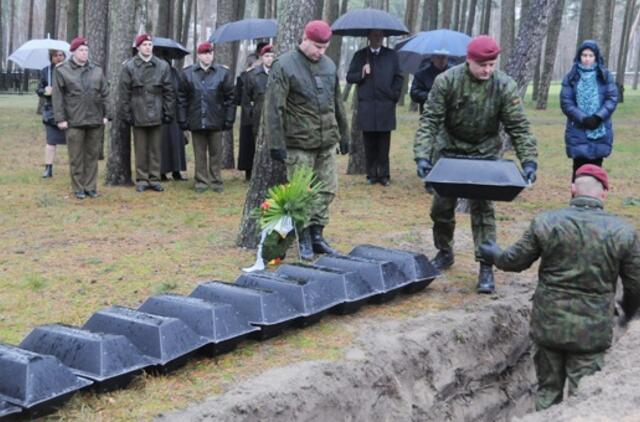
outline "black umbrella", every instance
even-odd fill
[[[378,9],[367,8],[365,9],[359,9],[348,12],[337,19],[332,26],[333,34],[347,36],[367,36],[371,30],[382,30],[385,36],[391,36],[404,35],[409,33],[408,29],[399,19],[388,13]]]
[[[210,42],[215,43],[219,43],[243,40],[249,40],[263,38],[272,38],[276,36],[277,32],[277,21],[274,19],[264,19],[250,18],[228,23],[217,28],[210,38]]]
[[[160,37],[152,37],[153,51],[154,55],[165,58],[170,60],[175,59],[180,59],[191,53],[186,48],[176,41],[172,39]],[[134,46],[132,50],[132,55],[137,54],[137,50]]]

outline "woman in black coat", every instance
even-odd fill
[[[187,142],[183,132],[175,118],[170,123],[162,125],[161,176],[162,180],[168,180],[166,174],[171,173],[173,181],[186,181],[187,179],[181,175],[181,171],[186,171],[186,161],[185,146]],[[160,54],[155,54],[169,63],[171,72],[171,78],[174,92],[178,92],[181,79],[179,71],[171,65],[171,59]],[[176,100],[176,115],[178,105]]]
[[[347,82],[357,85],[357,128],[363,132],[363,138],[367,171],[367,180],[369,184],[380,183],[386,187],[389,183],[390,178],[389,163],[390,132],[396,128],[396,104],[400,98],[403,81],[403,76],[400,69],[397,53],[393,50],[382,46],[383,32],[379,30],[372,30],[368,36],[370,45],[356,52],[351,62],[347,76]]]
[[[44,178],[50,178],[53,174],[53,165],[55,158],[56,150],[56,146],[66,144],[65,136],[64,132],[57,127],[53,114],[53,108],[51,95],[52,93],[52,77],[55,66],[61,63],[65,60],[65,53],[60,50],[49,50],[50,65],[42,69],[39,84],[36,93],[43,100],[42,109],[42,118],[46,133],[45,160],[45,169],[42,176]]]

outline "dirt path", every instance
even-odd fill
[[[447,420],[480,420],[493,421],[508,420],[531,409],[533,370],[529,353],[528,323],[531,289],[530,284],[512,283],[501,288],[499,297],[482,297],[464,309],[427,314],[403,321],[392,321],[364,328],[358,339],[338,362],[314,361],[273,369],[243,383],[226,393],[184,410],[159,417],[159,421],[249,421],[294,420],[298,421],[351,420],[385,421],[398,420],[442,421]]]

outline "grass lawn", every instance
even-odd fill
[[[247,186],[242,172],[224,170],[225,193],[196,194],[193,189],[193,155],[188,145],[188,183],[165,182],[166,192],[137,194],[132,187],[104,187],[105,162],[100,162],[99,199],[78,201],[71,194],[66,146],[59,147],[53,179],[43,180],[44,130],[35,112],[37,96],[0,96],[0,341],[16,345],[35,325],[58,322],[81,326],[94,311],[113,304],[136,307],[149,295],[168,291],[187,294],[201,281],[214,279],[233,281],[254,259],[254,251],[239,249],[234,244]],[[139,376],[128,389],[107,394],[78,393],[54,418],[90,420],[147,420],[156,415],[225,391],[240,380],[272,367],[302,360],[340,358],[360,326],[379,319],[404,318],[423,312],[461,306],[468,301],[478,300],[474,292],[477,264],[473,261],[469,215],[458,215],[456,266],[424,292],[402,297],[382,306],[370,306],[349,317],[325,316],[320,323],[303,330],[291,330],[281,336],[262,343],[247,341],[234,352],[212,359],[201,358],[190,361],[185,368],[164,377]],[[332,208],[332,221],[325,233],[336,248],[347,253],[355,244],[366,243],[417,250],[432,256],[433,250],[428,213],[430,199],[415,174],[412,147],[418,116],[401,107],[398,112],[398,130],[393,133],[391,156],[392,184],[387,188],[365,185],[364,176],[345,176],[347,157],[339,157],[340,189]],[[558,86],[553,86],[549,110],[537,112],[529,101],[526,105],[540,152],[538,183],[510,203],[497,203],[498,239],[502,246],[516,239],[530,219],[538,212],[568,203],[571,163],[564,153],[564,117],[558,108]],[[623,205],[626,198],[640,198],[639,124],[640,95],[628,89],[625,103],[618,106],[614,121],[616,137],[613,155],[604,162],[613,182],[606,208],[631,219],[637,228],[640,219],[639,206]],[[498,273],[498,291],[504,279],[517,276]]]

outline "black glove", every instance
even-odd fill
[[[172,121],[172,120],[171,116],[165,115],[162,118],[162,123],[167,124],[171,123]]]
[[[430,160],[424,159],[418,159],[417,161],[416,159],[417,171],[417,175],[422,179],[424,179],[429,173],[432,169],[433,165]]]
[[[187,122],[180,122],[179,125],[181,130],[185,131],[189,130],[189,126]]]
[[[270,149],[270,157],[275,161],[284,162],[287,157],[287,151],[284,149]]]
[[[594,114],[583,119],[582,123],[586,128],[590,130],[594,130],[598,128],[603,120],[598,116]]]
[[[524,176],[527,181],[532,184],[536,181],[537,177],[536,173],[537,169],[537,163],[533,161],[526,161],[522,164]]]
[[[349,141],[348,139],[344,139],[340,141],[339,148],[340,154],[345,155],[349,153]]]
[[[496,259],[502,252],[501,248],[493,241],[489,241],[481,244],[479,248],[481,257],[484,263],[494,265]]]

